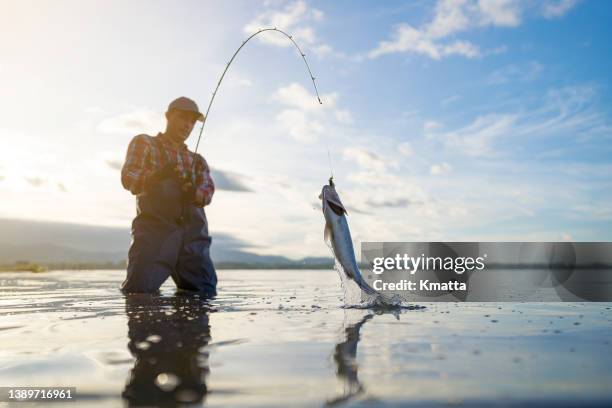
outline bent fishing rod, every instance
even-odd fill
[[[267,28],[261,29],[251,35],[238,47],[225,67],[219,79],[213,92],[204,116],[195,147],[194,153],[197,153],[203,132],[210,110],[220,86],[230,66],[235,59],[237,55],[241,50],[251,39],[260,34],[267,31],[275,31],[280,33],[287,37],[296,48],[300,54],[304,62],[312,82],[317,99],[320,105],[322,102],[315,81],[316,80],[306,59],[306,55],[305,54],[296,42],[291,35],[280,29],[275,27],[273,28]],[[191,172],[194,173],[195,169],[195,158],[192,164]]]

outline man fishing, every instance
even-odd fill
[[[127,276],[121,286],[122,292],[156,292],[168,277],[172,277],[179,290],[192,291],[207,296],[214,296],[216,292],[217,276],[210,254],[211,238],[208,233],[208,226],[204,206],[210,204],[215,189],[207,162],[200,154],[189,151],[185,142],[197,121],[204,121],[204,116],[194,101],[184,96],[171,101],[165,114],[167,122],[165,131],[154,136],[142,134],[134,137],[130,142],[121,174],[122,185],[136,196],[137,214],[132,223],[132,241],[128,255]]]

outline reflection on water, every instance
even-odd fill
[[[336,373],[338,377],[343,380],[344,386],[343,394],[333,399],[327,401],[326,406],[334,406],[346,402],[364,391],[364,388],[360,382],[358,376],[358,365],[356,360],[357,348],[360,338],[360,331],[362,326],[368,321],[373,318],[374,314],[367,314],[356,323],[349,325],[345,329],[345,340],[335,345],[333,359],[336,365]]]
[[[210,305],[202,298],[190,296],[178,296],[164,297],[153,295],[129,294],[125,300],[125,308],[128,319],[128,349],[136,359],[121,396],[128,401],[130,406],[138,406],[152,404],[163,404],[167,406],[202,402],[207,392],[206,382],[209,371],[207,346],[211,339],[209,319]]]

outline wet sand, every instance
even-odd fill
[[[0,274],[0,386],[76,386],[76,406],[108,407],[127,406],[290,406],[423,406],[440,405],[557,406],[612,405],[612,303],[427,303],[423,309],[394,311],[343,309],[343,294],[335,271],[221,271],[219,296],[211,301],[177,293],[170,279],[162,288],[160,295],[122,295],[118,290],[124,271],[61,271],[36,274],[24,272]]]

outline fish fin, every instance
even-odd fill
[[[329,244],[331,244],[332,232],[331,226],[327,223],[325,224],[324,233],[324,241]]]

